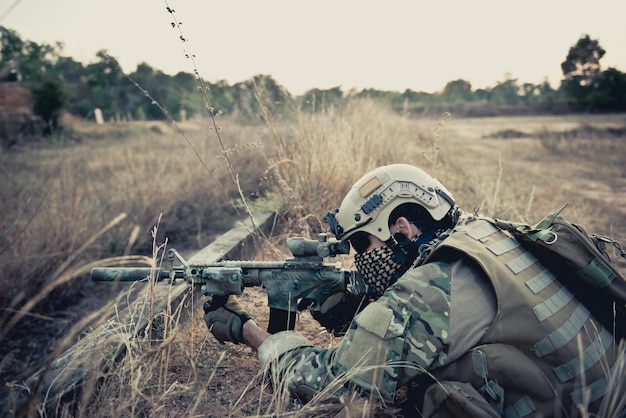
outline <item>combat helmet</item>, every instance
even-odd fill
[[[441,220],[454,206],[454,199],[448,190],[437,180],[419,168],[406,164],[392,164],[374,169],[363,176],[356,182],[343,200],[340,206],[334,213],[330,212],[324,217],[324,221],[328,223],[333,234],[340,240],[345,241],[358,232],[366,232],[375,236],[384,242],[388,242],[392,239],[388,224],[389,217],[393,210],[406,203],[416,203],[425,209],[435,221]]]

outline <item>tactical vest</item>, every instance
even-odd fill
[[[495,321],[475,348],[455,362],[433,372],[437,379],[470,383],[496,410],[502,417],[540,416],[545,417],[578,415],[577,405],[583,405],[585,411],[596,412],[603,397],[615,384],[611,377],[618,379],[615,363],[617,347],[611,332],[601,326],[586,307],[579,302],[565,286],[512,236],[480,218],[459,223],[451,235],[442,242],[425,262],[433,261],[462,253],[477,263],[485,272],[493,286],[497,299],[497,312]]]

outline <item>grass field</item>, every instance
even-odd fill
[[[154,244],[167,242],[186,252],[198,251],[252,210],[269,208],[280,212],[281,226],[268,244],[276,250],[271,254],[287,256],[281,246],[285,236],[313,236],[326,229],[320,217],[337,206],[355,179],[376,166],[391,163],[409,163],[422,167],[448,187],[462,208],[500,217],[533,222],[564,202],[570,204],[563,215],[595,232],[626,243],[626,115],[601,115],[457,119],[452,114],[438,119],[409,119],[367,100],[325,114],[298,114],[290,120],[265,115],[266,124],[241,125],[224,116],[217,120],[217,126],[202,118],[175,125],[144,122],[99,126],[73,121],[57,141],[4,150],[0,155],[2,175],[0,218],[1,284],[0,302],[1,384],[21,379],[43,362],[55,344],[74,319],[59,313],[71,307],[93,296],[93,285],[85,276],[92,262],[123,255],[152,255]],[[206,328],[200,319],[181,325],[165,348],[134,344],[114,378],[108,380],[76,416],[254,416],[296,408],[291,402],[270,397],[259,374],[254,353],[244,347],[222,346],[206,336]],[[338,342],[309,318],[301,318],[301,331],[322,346]],[[252,292],[242,299],[251,312],[264,315],[263,295]],[[39,343],[28,336],[41,334]]]

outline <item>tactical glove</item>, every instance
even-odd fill
[[[236,298],[230,298],[226,297],[214,297],[212,301],[206,301],[203,307],[205,312],[204,319],[210,332],[221,342],[229,341],[238,344],[243,343],[243,324],[251,318]]]
[[[335,293],[328,298],[322,305],[319,311],[311,311],[311,315],[325,328],[336,336],[343,336],[348,329],[355,315],[368,305],[369,301],[361,295],[357,295],[346,293]]]

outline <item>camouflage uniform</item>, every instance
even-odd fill
[[[430,374],[439,381],[425,390],[423,413],[429,411],[438,417],[466,416],[543,417],[578,416],[581,407],[592,413],[608,414],[602,404],[604,396],[615,390],[615,402],[623,398],[617,356],[622,347],[617,347],[611,332],[602,326],[556,277],[509,235],[484,221],[475,219],[459,223],[452,234],[440,243],[422,265],[406,273],[375,302],[369,305],[359,314],[338,349],[313,348],[304,338],[293,332],[274,334],[259,349],[259,360],[287,378],[290,392],[307,399],[345,373],[349,382],[390,402],[396,401],[396,389]],[[492,294],[498,301],[496,315],[471,312],[472,305],[481,306],[492,299],[488,293],[469,296],[457,287],[473,278],[479,283],[481,278],[488,280]],[[472,323],[481,321],[483,325],[476,328]]]
[[[325,349],[312,346],[304,337],[292,330],[271,335],[258,350],[261,365],[273,367],[273,372],[287,377],[290,391],[305,400],[309,399],[319,390],[326,387],[337,377],[348,372],[350,382],[367,391],[379,392],[383,401],[394,402],[396,390],[424,371],[439,368],[447,363],[450,344],[450,316],[451,274],[456,262],[438,261],[412,269],[386,291],[384,295],[375,302],[368,305],[355,319],[338,348]],[[482,336],[477,334],[465,349],[457,350],[462,355]]]

